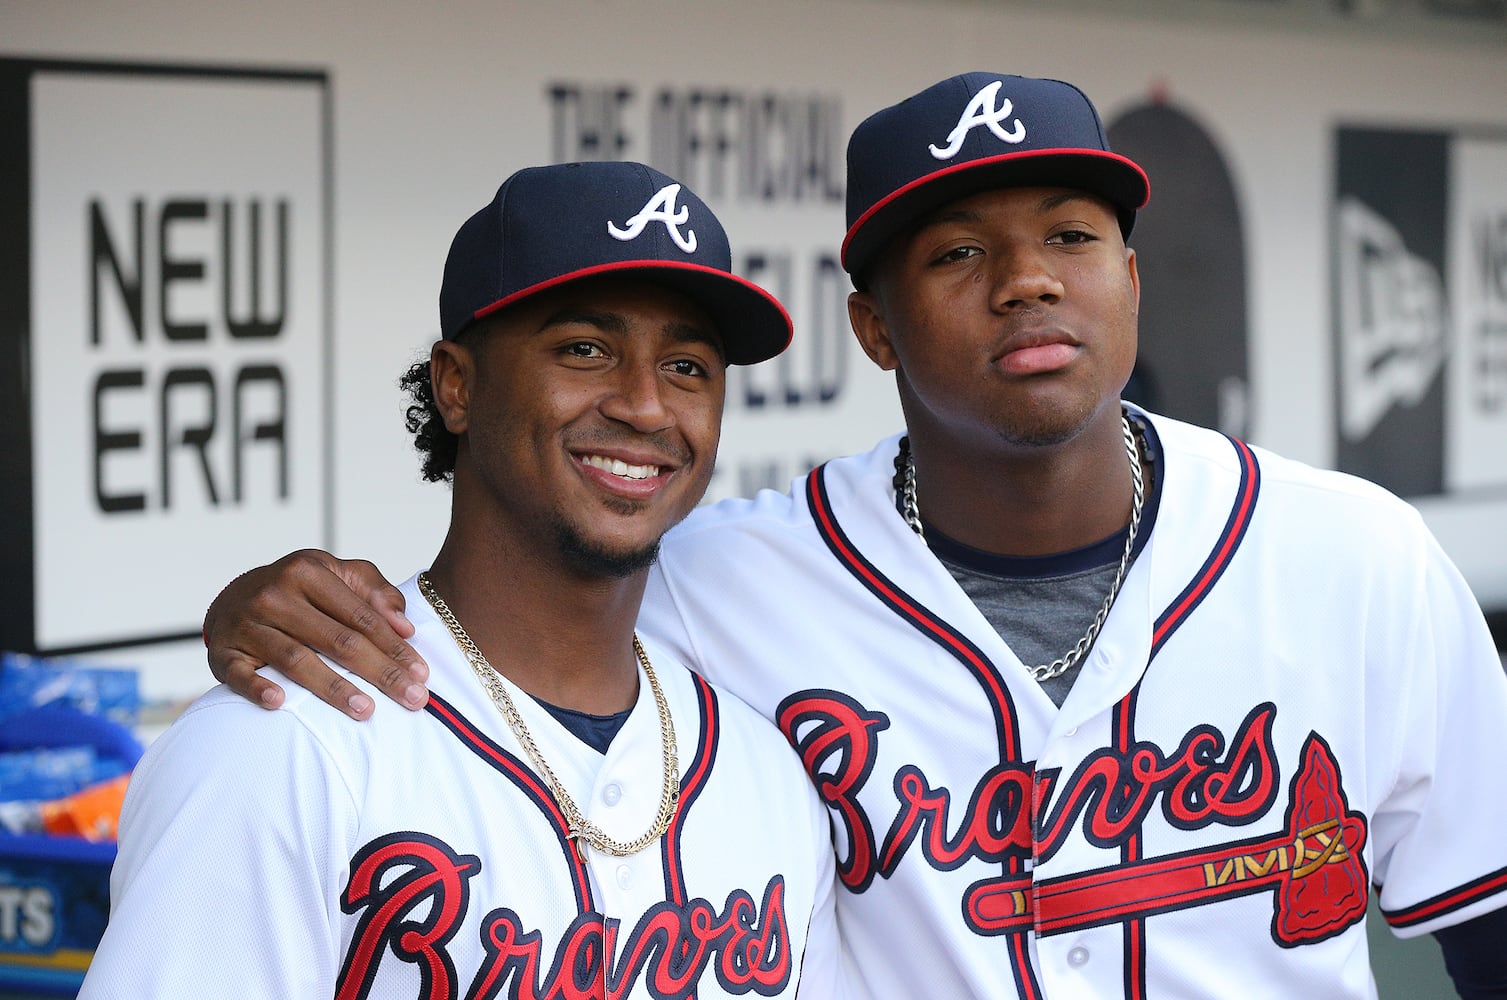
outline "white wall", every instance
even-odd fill
[[[632,88],[623,120],[627,157],[648,158],[648,106],[657,91],[726,90],[829,102],[841,116],[835,143],[865,114],[955,71],[988,68],[1072,79],[1094,97],[1106,119],[1160,89],[1205,124],[1228,160],[1246,216],[1254,441],[1319,464],[1334,461],[1328,220],[1333,192],[1333,131],[1338,123],[1507,129],[1507,59],[1500,44],[1356,40],[1256,26],[1174,24],[1001,5],[900,2],[604,2],[597,0],[364,4],[129,2],[56,4],[0,1],[0,55],[317,69],[329,72],[333,96],[334,536],[327,540],[338,552],[372,557],[390,575],[405,575],[436,549],[447,513],[445,489],[421,483],[400,416],[395,377],[433,339],[438,275],[451,233],[509,171],[559,153],[547,88],[553,81]],[[805,461],[858,448],[898,423],[889,385],[850,349],[848,376],[835,403],[756,411],[732,401],[715,495],[738,492],[766,465],[780,482]],[[709,160],[699,160],[686,179],[724,214],[736,246],[790,257],[796,277],[784,290],[798,325],[793,374],[797,384],[810,373],[801,338],[833,350],[845,333],[827,305],[816,323],[817,297],[807,276],[818,254],[833,252],[843,230],[841,201],[789,196],[767,203],[713,193]],[[1496,601],[1507,598],[1503,487],[1421,504],[1479,591]],[[208,680],[192,642],[123,652],[114,659],[147,663],[152,689],[194,690]],[[214,593],[207,584],[182,613],[192,622]],[[752,385],[779,394],[777,373],[759,372]]]

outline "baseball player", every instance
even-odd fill
[[[561,165],[519,171],[457,233],[447,261],[440,300],[443,338],[405,380],[427,478],[454,480],[451,529],[432,565],[402,586],[433,689],[424,713],[389,713],[361,728],[306,693],[270,717],[223,688],[198,701],[152,746],[132,778],[111,885],[112,917],[83,987],[82,997],[521,998],[712,998],[834,996],[833,867],[826,816],[790,747],[764,718],[684,668],[667,645],[634,634],[638,605],[661,534],[702,498],[720,432],[726,363],[749,364],[776,355],[790,339],[789,316],[767,292],[731,274],[728,241],[716,218],[692,192],[642,164]]]
[[[895,376],[907,427],[864,454],[825,463],[789,489],[698,510],[666,538],[640,623],[704,675],[733,689],[778,725],[799,752],[832,820],[844,968],[854,995],[875,998],[1374,998],[1364,921],[1372,891],[1398,935],[1436,934],[1462,997],[1507,996],[1507,779],[1507,682],[1474,597],[1412,508],[1371,483],[1302,465],[1228,437],[1121,404],[1135,355],[1139,276],[1126,239],[1150,188],[1139,166],[1109,150],[1096,109],[1072,85],[972,72],[943,81],[861,123],[849,143],[848,230],[841,254],[855,285],[849,317],[867,355]],[[260,634],[247,594],[270,587],[282,602],[328,607],[348,633],[368,600],[402,630],[398,600],[366,567],[306,553],[257,572],[222,597],[208,619],[212,663],[241,691],[275,704],[249,668],[267,657],[296,661]],[[417,684],[396,633],[379,620],[357,658],[394,693]],[[321,612],[295,616],[299,644],[333,631]],[[324,690],[321,671],[301,679]]]

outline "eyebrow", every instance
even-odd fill
[[[976,211],[959,209],[952,209],[948,210],[941,210],[922,218],[915,228],[917,232],[932,226],[953,223],[971,223],[980,221],[981,216]]]
[[[622,315],[611,311],[589,309],[572,306],[561,309],[547,317],[542,326],[547,327],[557,325],[577,323],[596,327],[605,331],[622,333],[626,332],[627,324]]]
[[[683,343],[703,345],[713,350],[724,363],[726,359],[723,339],[720,334],[698,325],[677,322],[672,324],[667,328],[679,342]]]
[[[1053,210],[1071,202],[1080,201],[1086,201],[1092,203],[1097,203],[1101,200],[1090,192],[1075,190],[1070,190],[1045,197],[1038,205],[1038,211],[1044,212]]]
[[[569,323],[578,323],[595,327],[606,332],[626,334],[628,329],[627,321],[622,314],[609,310],[598,310],[575,307],[566,307],[548,317],[545,326]],[[720,359],[725,361],[725,352],[721,336],[712,330],[697,324],[678,321],[673,321],[663,328],[679,343],[704,345],[715,351]]]

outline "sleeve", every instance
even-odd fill
[[[1374,880],[1380,887],[1379,903],[1384,917],[1399,936],[1412,938],[1507,906],[1507,769],[1507,677],[1476,599],[1454,566],[1420,523],[1418,571],[1411,587],[1399,587],[1395,603],[1372,611],[1403,624],[1389,632],[1396,648],[1384,650],[1384,668],[1407,678],[1402,705],[1375,705],[1373,741],[1395,740],[1396,775],[1373,814]]]
[[[218,996],[232,983],[236,995],[272,997],[334,996],[341,944],[338,901],[345,874],[337,859],[355,831],[356,804],[332,760],[295,712],[269,713],[230,697],[193,707],[153,743],[133,774],[122,813],[118,854],[111,874],[111,917],[79,993],[80,999]]]

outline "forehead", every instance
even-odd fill
[[[498,317],[500,327],[540,330],[561,323],[580,322],[599,327],[605,332],[659,333],[673,340],[707,343],[722,351],[722,339],[717,325],[709,313],[690,296],[645,277],[621,277],[606,276],[580,279],[539,293],[502,311]]]
[[[900,244],[925,227],[945,222],[974,220],[998,213],[1006,213],[1029,217],[1051,214],[1064,209],[1076,211],[1087,209],[1097,215],[1102,214],[1118,224],[1114,208],[1106,199],[1081,189],[1058,187],[1005,187],[988,189],[948,202],[919,218],[913,227],[895,241]]]

